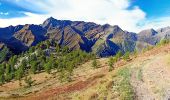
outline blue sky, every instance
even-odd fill
[[[136,5],[140,7],[140,9],[141,9],[145,12],[147,13],[147,17],[151,18],[152,17],[159,17],[166,16],[170,16],[170,0],[132,0],[132,6],[135,6]]]
[[[102,24],[108,23],[112,25],[118,25],[124,29],[130,31],[137,32],[143,29],[148,28],[158,28],[166,26],[169,26],[170,22],[169,20],[170,18],[170,0],[0,0],[0,27],[5,27],[9,25],[26,24],[40,24],[47,18],[51,16],[55,17],[57,19],[62,19],[90,21]]]
[[[48,12],[44,10],[41,9],[44,9],[36,4],[37,3],[28,2],[28,0],[0,0],[0,14],[1,12],[0,17],[1,18],[7,19],[10,18],[23,17],[28,16],[24,13],[27,12],[38,14],[44,14]]]

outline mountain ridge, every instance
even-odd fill
[[[118,25],[110,26],[112,25],[107,24],[101,25],[91,22],[78,21],[62,20],[58,20],[52,17],[46,19],[42,24],[38,25],[31,24],[12,26],[7,27],[3,28],[0,28],[0,38],[1,42],[5,44],[14,52],[20,53],[27,50],[32,46],[36,46],[39,42],[47,40],[54,41],[58,43],[60,45],[69,47],[70,50],[73,50],[80,49],[87,52],[92,52],[99,56],[104,57],[112,55],[115,55],[119,50],[123,53],[129,51],[131,52],[135,50],[141,50],[147,46],[149,45],[153,46],[155,45],[163,39],[169,39],[170,37],[170,27],[168,27],[162,28],[157,30],[151,29],[144,30],[138,33],[129,32],[121,29]]]

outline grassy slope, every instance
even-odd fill
[[[57,78],[57,73],[54,73],[54,75],[49,75],[44,73],[38,74],[32,77],[36,80],[36,85],[30,88],[19,87],[17,81],[6,84],[0,87],[1,92],[0,95],[2,100],[4,97],[9,99],[9,95],[12,100],[14,96],[15,97],[24,96],[19,99],[26,99],[30,100],[37,99],[61,99],[59,100],[66,99],[80,100],[85,99],[85,100],[90,99],[102,99],[100,100],[106,99],[131,100],[135,98],[143,99],[149,95],[149,98],[160,98],[158,99],[166,98],[167,93],[166,90],[170,89],[170,84],[165,81],[170,81],[169,77],[170,75],[168,72],[170,68],[169,60],[170,56],[168,53],[170,50],[170,45],[165,45],[167,46],[158,47],[144,53],[138,55],[138,57],[129,62],[122,61],[122,60],[115,65],[116,69],[111,72],[108,71],[109,68],[107,63],[108,59],[106,58],[98,59],[99,65],[100,63],[100,68],[94,70],[91,66],[91,62],[88,62],[80,66],[76,69],[74,71],[73,77],[73,81],[69,83],[60,83]],[[157,73],[153,74],[152,72],[157,70],[162,71],[162,74]],[[162,78],[161,74],[162,75],[166,78]],[[163,81],[158,83],[158,80]],[[143,88],[140,91],[140,86]]]

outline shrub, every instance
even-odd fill
[[[93,68],[97,68],[97,60],[95,58],[92,63],[92,66]]]
[[[113,69],[114,60],[113,57],[110,57],[109,60],[108,65],[109,63],[109,71],[112,71]]]
[[[30,87],[34,84],[35,80],[32,80],[32,77],[25,77],[25,80],[24,80],[27,85],[27,87]]]

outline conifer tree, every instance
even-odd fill
[[[5,82],[4,71],[4,67],[1,63],[0,66],[0,85],[1,85]]]
[[[35,74],[37,69],[37,62],[36,61],[32,61],[31,64],[30,72],[33,74]]]

